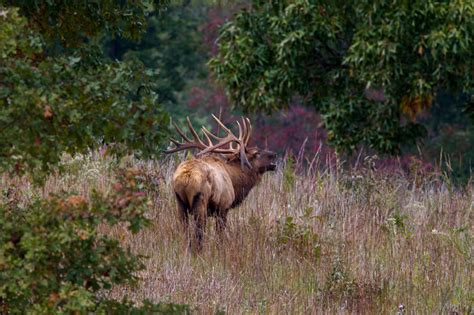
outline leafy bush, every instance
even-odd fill
[[[346,297],[354,295],[356,288],[356,282],[352,278],[346,267],[344,263],[340,257],[336,257],[333,262],[331,273],[327,276],[325,284],[325,290],[331,294],[340,297]]]
[[[186,306],[163,306],[147,303],[141,308],[136,308],[128,301],[118,302],[100,298],[97,293],[101,290],[106,290],[117,284],[134,284],[138,279],[133,273],[143,268],[143,257],[135,255],[128,249],[123,249],[118,241],[108,236],[99,234],[96,229],[101,225],[126,224],[129,230],[135,234],[149,222],[144,216],[147,200],[137,179],[137,171],[130,169],[122,172],[110,192],[104,195],[93,190],[89,198],[77,195],[57,195],[34,201],[25,209],[20,209],[11,204],[0,205],[0,290],[0,313],[22,314],[26,312],[50,314],[54,313],[91,312],[105,313],[114,310],[123,313],[127,310],[137,312],[145,311],[182,313],[187,312]]]
[[[100,58],[100,53],[95,52],[93,48],[77,50],[68,55],[56,56],[47,55],[47,46],[42,35],[28,27],[28,21],[18,14],[18,10],[11,8],[4,9],[0,7],[0,171],[28,171],[41,169],[46,170],[58,163],[62,152],[76,153],[84,152],[100,143],[119,144],[143,156],[149,156],[156,153],[160,144],[166,137],[169,117],[157,103],[157,95],[148,89],[150,81],[142,65],[130,62],[112,62]]]
[[[277,242],[294,251],[303,257],[316,260],[319,260],[321,256],[321,243],[319,235],[314,231],[310,224],[309,209],[305,215],[301,217],[304,223],[297,223],[293,217],[289,216],[280,224],[280,228],[277,237]]]

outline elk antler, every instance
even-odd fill
[[[242,167],[245,165],[250,168],[252,168],[250,163],[246,155],[246,145],[250,137],[249,132],[252,128],[246,125],[251,123],[244,118],[242,119],[244,128],[243,129],[241,125],[238,120],[237,122],[239,133],[238,137],[228,128],[214,115],[211,115],[218,124],[227,134],[225,137],[220,137],[213,134],[203,126],[202,129],[209,143],[212,144],[211,137],[219,142],[215,145],[209,146],[208,148],[198,153],[197,156],[203,155],[210,152],[216,152],[215,150],[224,146],[229,145],[229,149],[233,153],[240,152],[240,158]],[[238,144],[238,148],[233,148],[232,143],[235,142]]]
[[[227,154],[240,153],[241,164],[251,168],[251,165],[246,155],[246,147],[249,141],[251,132],[251,126],[248,118],[242,118],[243,126],[237,121],[239,131],[239,135],[238,137],[228,128],[214,115],[211,115],[218,124],[227,134],[224,138],[213,134],[204,127],[202,127],[203,132],[208,144],[205,144],[194,129],[188,117],[187,118],[188,127],[193,136],[194,140],[189,139],[183,131],[175,124],[174,125],[178,133],[179,133],[185,142],[181,143],[174,139],[169,139],[175,145],[175,148],[171,148],[163,152],[168,154],[183,150],[196,148],[201,150],[197,155],[198,157],[210,152]],[[234,148],[231,144],[235,141],[238,145],[238,148]],[[216,139],[219,142],[215,145],[210,138]],[[221,148],[228,145],[228,148]]]
[[[176,152],[183,150],[190,149],[194,148],[205,149],[205,145],[201,140],[192,126],[191,122],[190,121],[188,116],[187,119],[188,126],[194,138],[194,141],[190,140],[182,130],[173,122],[173,124],[176,130],[181,136],[185,142],[184,143],[180,143],[180,142],[172,138],[170,140],[174,145],[175,143],[175,148],[173,148],[163,151],[164,153],[168,154]]]
[[[177,132],[178,132],[185,142],[181,143],[178,141],[172,138],[170,140],[174,145],[175,143],[175,148],[171,148],[162,152],[168,154],[188,149],[192,149],[196,148],[199,149],[204,150],[213,145],[213,143],[208,139],[209,144],[207,145],[202,141],[198,134],[193,127],[190,121],[189,117],[187,117],[187,121],[188,127],[190,131],[193,136],[194,140],[190,140],[182,130],[173,122],[173,124]],[[228,149],[220,149],[213,152],[220,153],[232,153],[235,151]]]

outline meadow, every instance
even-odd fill
[[[151,225],[134,236],[123,226],[101,226],[100,232],[112,235],[136,253],[146,256],[144,269],[139,273],[140,281],[136,286],[119,286],[101,294],[120,299],[125,296],[138,303],[146,299],[158,302],[188,304],[194,313],[207,314],[225,313],[232,314],[397,314],[468,314],[474,311],[473,234],[474,187],[472,183],[461,187],[454,186],[447,177],[435,172],[428,173],[377,170],[369,158],[356,170],[348,170],[341,165],[325,166],[316,159],[309,163],[287,159],[281,160],[276,172],[268,173],[241,206],[231,211],[225,242],[217,243],[213,218],[208,222],[203,253],[195,255],[189,251],[175,211],[175,201],[170,185],[170,179],[177,165],[185,156],[177,156],[164,160],[140,160],[130,157],[121,160],[95,153],[62,158],[62,172],[51,175],[41,189],[34,188],[25,178],[2,177],[1,188],[16,187],[8,196],[11,202],[26,205],[34,198],[65,190],[87,197],[92,188],[105,192],[109,190],[118,168],[136,168],[149,199],[148,217]]]

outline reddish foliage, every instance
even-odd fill
[[[202,25],[200,29],[203,35],[203,40],[205,47],[208,47],[209,51],[213,56],[217,54],[218,49],[217,40],[219,33],[219,29],[226,21],[231,14],[231,13],[235,11],[235,8],[232,8],[225,11],[220,7],[214,7],[209,10],[206,23]]]
[[[374,168],[381,171],[391,173],[399,173],[406,175],[410,177],[414,177],[425,178],[431,174],[435,174],[436,170],[433,164],[419,158],[413,155],[408,154],[398,157],[388,157],[378,160],[374,162]]]
[[[288,151],[296,155],[303,149],[302,153],[311,156],[318,153],[325,159],[333,155],[333,150],[326,145],[326,133],[323,127],[321,127],[321,121],[319,115],[313,110],[295,104],[290,106],[289,109],[277,112],[270,116],[258,115],[251,117],[253,129],[253,143],[261,147],[266,147],[281,152]],[[228,100],[223,89],[211,84],[211,87],[206,89],[197,87],[192,88],[188,101],[189,107],[205,115],[210,113],[214,113],[222,119],[225,123],[232,124],[240,115],[232,110]]]
[[[333,158],[334,154],[333,150],[328,147],[326,143],[326,133],[323,127],[321,127],[321,121],[319,115],[314,111],[299,105],[292,105],[286,110],[278,112],[269,117],[258,117],[256,121],[256,132],[254,132],[254,138],[256,143],[266,145],[273,149],[292,152],[295,155],[304,154],[310,157],[318,153],[322,159]]]

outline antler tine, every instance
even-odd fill
[[[219,125],[219,126],[223,128],[227,133],[235,136],[230,129],[225,126],[213,113],[212,116],[214,119]]]
[[[195,141],[199,143],[201,145],[205,147],[207,146],[202,142],[202,141],[197,133],[193,127],[191,122],[188,116],[187,118],[187,122],[189,129],[193,136]]]
[[[208,132],[206,128],[204,127],[200,128],[202,129],[204,135],[208,142],[209,146],[213,146],[214,145],[212,141],[208,135],[207,132]]]
[[[247,137],[248,131],[248,127],[246,122],[243,116],[242,118],[242,120],[243,130],[244,128],[243,132],[243,136],[244,144],[247,145],[246,141],[245,141]]]
[[[215,139],[217,140],[221,140],[224,139],[215,135],[206,128],[204,127],[202,127],[203,132],[208,136],[210,136]]]
[[[190,121],[189,117],[187,117],[187,121],[189,129],[194,137],[194,142],[178,127],[176,123],[172,122],[176,130],[183,139],[184,140],[183,144],[175,139],[169,139],[176,147],[162,151],[168,154],[188,149],[193,149],[197,148],[202,150],[208,147],[203,143],[194,129]]]
[[[174,121],[173,124],[176,130],[181,136],[185,141],[190,142],[192,141],[186,136],[186,135],[177,125]],[[174,139],[170,139],[172,142],[176,144],[173,140]]]
[[[241,144],[240,145],[239,151],[241,162],[242,169],[245,164],[250,170],[252,167],[248,159],[245,151],[246,151],[245,145]]]
[[[238,120],[235,122],[237,122],[239,134],[238,139],[243,139],[244,134],[243,136],[242,132],[242,128]]]
[[[172,138],[170,138],[170,141],[176,145],[179,145],[180,144],[179,141],[176,140]]]
[[[245,145],[248,145],[249,142],[251,137],[252,131],[252,127],[250,121],[251,120],[247,117],[243,120],[245,120],[247,127],[247,131],[246,136],[244,140]]]
[[[189,143],[181,143],[178,141],[174,139],[170,139],[170,140],[174,145],[175,143],[175,147],[167,150],[162,151],[167,154],[174,153],[183,150],[188,149],[197,148],[196,144],[188,142]]]

